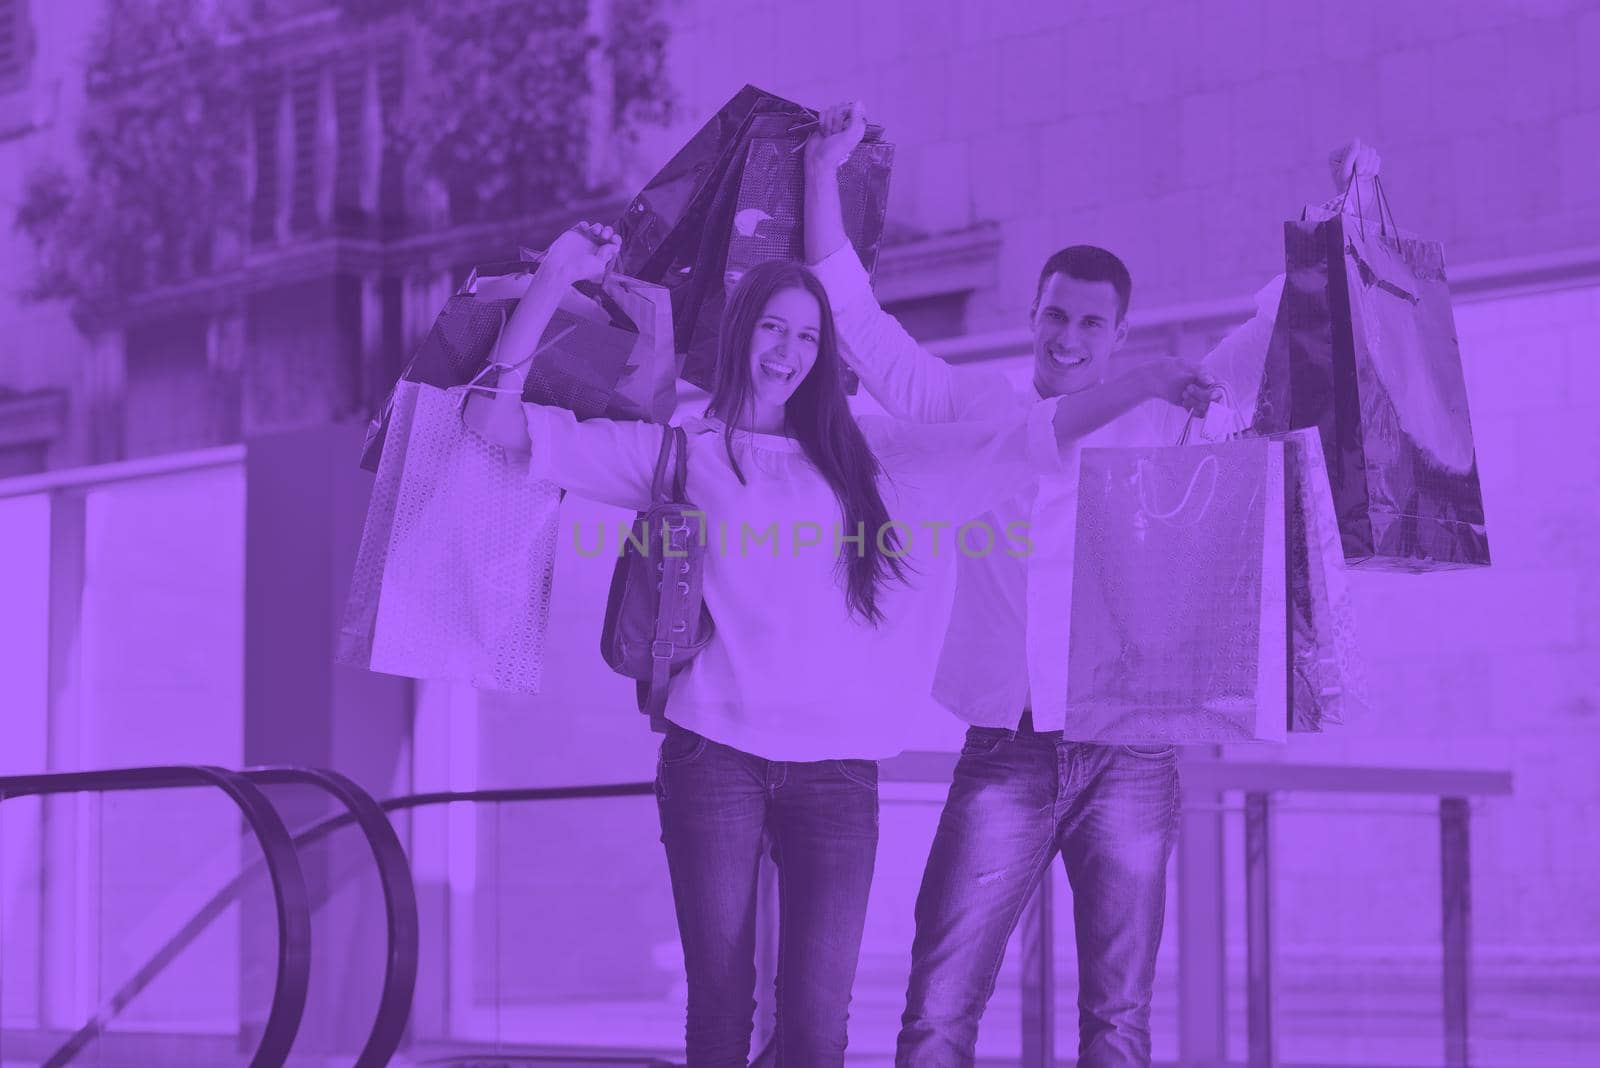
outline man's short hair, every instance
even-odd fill
[[[1131,298],[1131,276],[1126,266],[1117,256],[1102,248],[1086,245],[1076,245],[1061,249],[1047,259],[1040,273],[1035,298],[1035,306],[1042,294],[1043,287],[1049,275],[1059,273],[1082,281],[1097,282],[1109,282],[1114,288],[1118,298],[1118,321],[1126,316]]]

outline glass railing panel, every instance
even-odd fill
[[[672,903],[653,797],[635,796],[439,805],[416,809],[406,821],[414,847],[421,941],[417,991],[406,1055],[413,1062],[452,1051],[505,1052],[568,1050],[583,1056],[614,1052],[642,1061],[667,1054],[681,1058],[684,991]]]
[[[0,804],[0,1066],[22,1065],[20,1044],[11,1037],[37,1032],[46,1018],[42,963],[46,948],[43,923],[43,802],[37,798],[19,798]]]
[[[675,917],[654,799],[637,797],[491,805],[479,814],[480,841],[471,940],[470,993],[461,1022],[479,1035],[489,1031],[500,1044],[667,1052],[681,1049],[685,991]]]
[[[216,789],[193,788],[15,798],[0,804],[0,872],[4,893],[0,921],[0,1027],[0,1062],[8,1068],[40,1065],[76,1039],[75,1065],[108,1066],[160,1064],[178,1068],[246,1063],[269,1013],[277,971],[278,929],[271,885],[264,877],[223,905],[216,896],[244,871],[260,865],[262,851],[231,800]],[[246,937],[253,920],[260,938]]]
[[[1397,1064],[1424,1066],[1443,1064],[1442,983],[1438,803],[1431,798],[1301,796],[1276,799],[1272,839],[1275,867],[1274,913],[1277,1045],[1283,1061],[1357,1066]]]

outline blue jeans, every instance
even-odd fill
[[[969,730],[935,837],[917,901],[912,970],[896,1063],[905,1068],[972,1066],[980,1018],[993,991],[1008,940],[1042,874],[1059,852],[1072,890],[1079,974],[1080,1068],[1150,1065],[1149,1016],[1156,957],[1163,927],[1166,867],[1175,839],[1180,801],[1175,747],[1108,746],[1060,741],[1060,734],[973,727]]]
[[[771,1053],[784,1068],[843,1066],[849,1002],[857,965],[878,839],[877,764],[868,760],[768,761],[671,725],[661,744],[656,791],[688,982],[686,1045],[689,1068],[745,1068],[749,1054],[754,1016],[757,880],[762,849],[769,843],[779,876],[779,947],[776,984],[777,1024]]]

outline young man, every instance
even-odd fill
[[[1076,458],[1068,457],[1065,476],[1047,478],[988,517],[997,530],[1018,521],[1031,523],[1032,555],[961,556],[954,604],[933,695],[970,723],[917,899],[912,971],[896,1058],[901,1067],[928,1068],[972,1065],[979,1021],[994,987],[1007,941],[1047,865],[1060,853],[1071,885],[1079,966],[1080,1068],[1145,1065],[1150,1061],[1149,1009],[1165,904],[1165,875],[1177,828],[1180,800],[1175,746],[1104,745],[1074,740],[1065,716],[1067,631],[1077,502]],[[1119,258],[1100,248],[1074,245],[1051,256],[1041,270],[1029,315],[1033,354],[1033,383],[1018,391],[999,372],[956,377],[948,365],[922,348],[878,305],[842,225],[836,170],[861,138],[866,120],[858,104],[824,111],[818,133],[806,147],[806,251],[833,304],[843,352],[870,393],[894,416],[922,422],[1003,416],[1043,397],[1093,393],[1114,380],[1111,358],[1127,339],[1131,278]],[[1234,399],[1246,411],[1258,384],[1276,298],[1273,284],[1258,297],[1259,314],[1210,354],[1206,363],[1237,375]],[[1138,410],[1101,421],[1081,440],[1084,445],[1155,445],[1175,443],[1178,423]],[[1337,181],[1352,168],[1367,181],[1377,172],[1377,155],[1355,142],[1334,160]],[[1183,404],[1203,415],[1211,390],[1204,380]]]

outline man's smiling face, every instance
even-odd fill
[[[1117,291],[1110,281],[1087,281],[1061,273],[1052,273],[1046,278],[1030,315],[1035,369],[1035,383],[1041,395],[1048,397],[1077,392],[1105,381],[1111,356],[1126,341],[1127,321],[1121,316]]]

